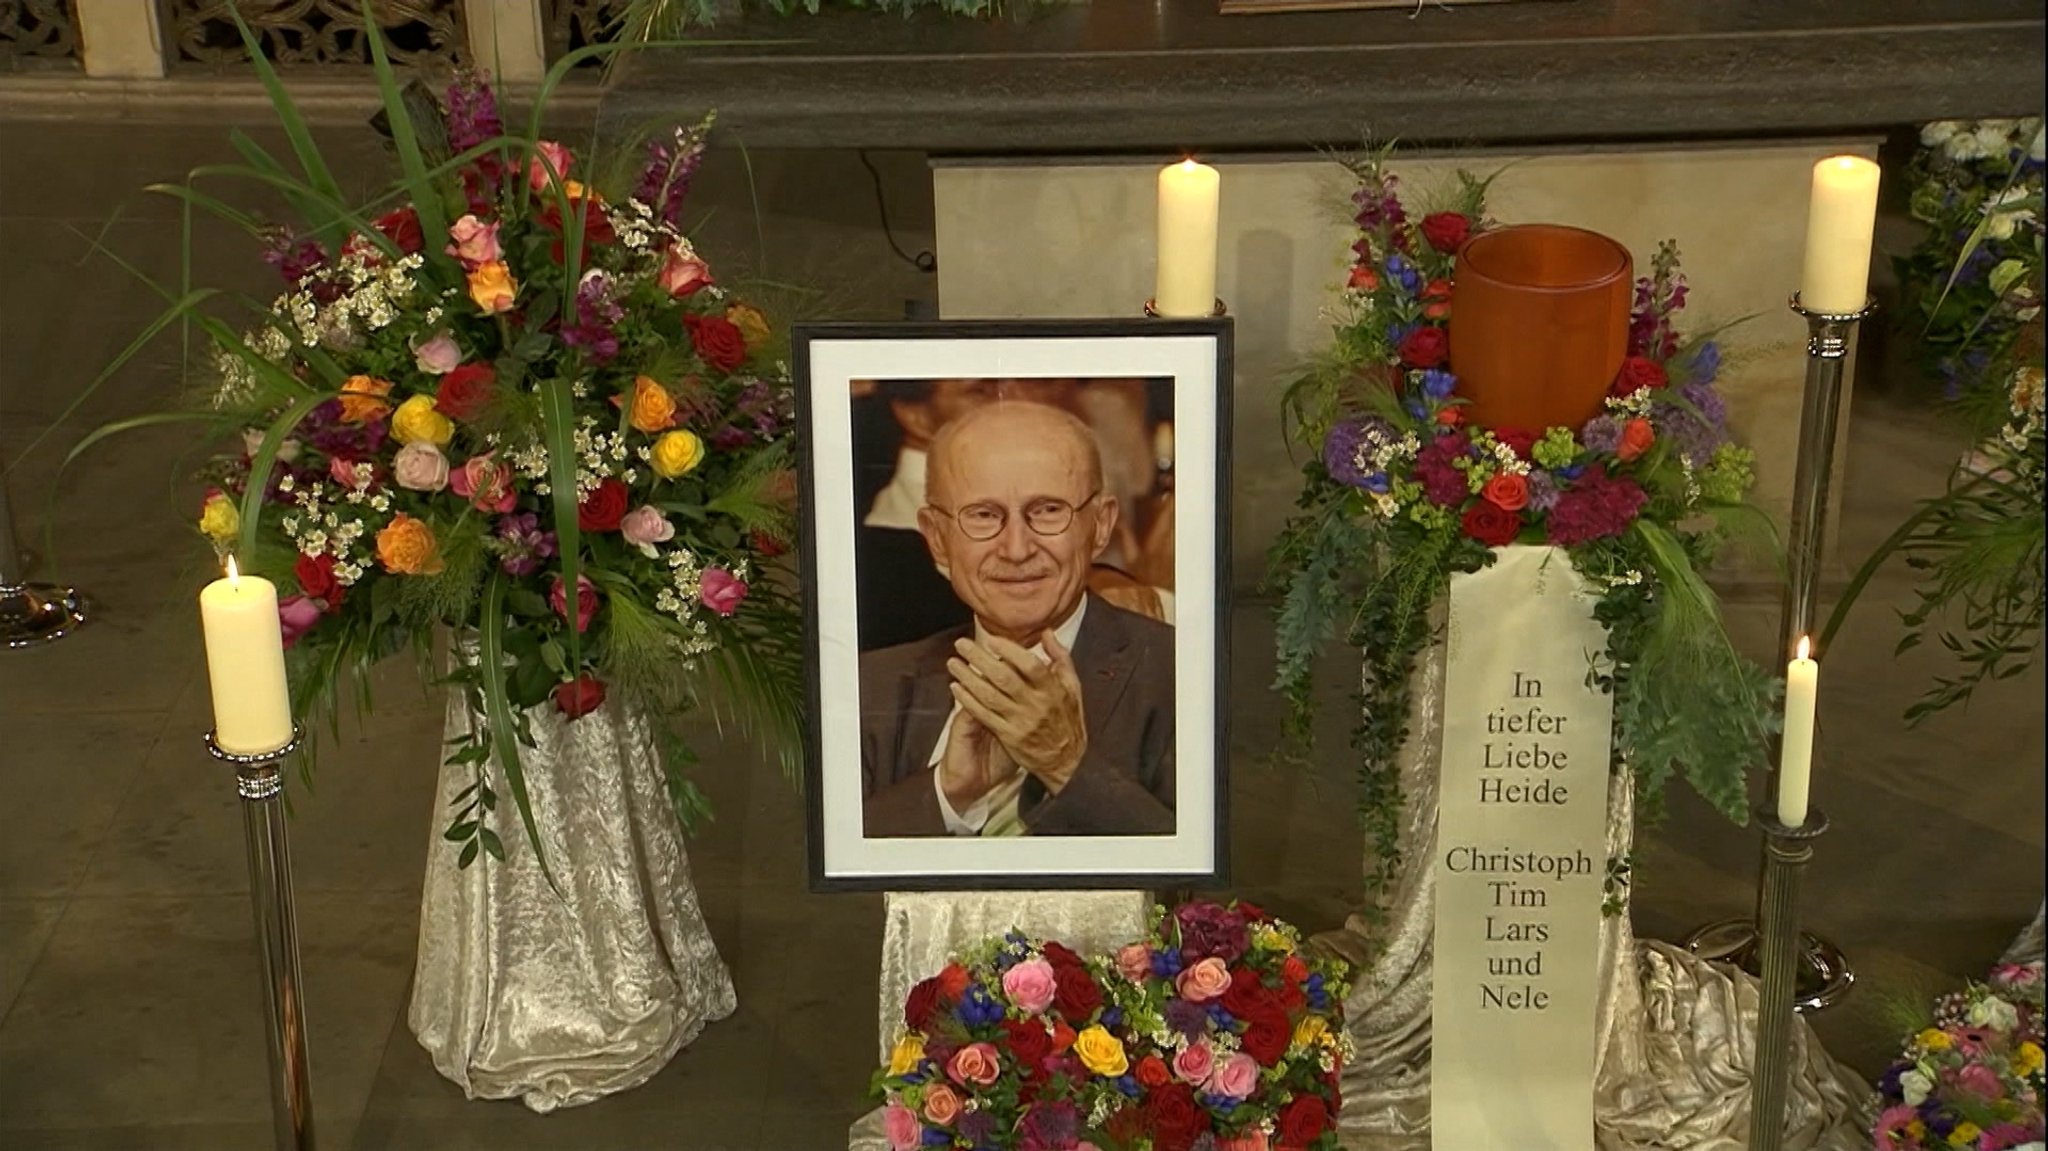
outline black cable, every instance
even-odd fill
[[[935,272],[937,265],[936,254],[929,249],[920,251],[914,258],[900,246],[893,233],[889,218],[881,175],[870,159],[866,149],[857,151],[858,158],[871,177],[880,224],[889,247],[898,258],[925,273]]]

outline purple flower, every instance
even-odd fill
[[[1365,454],[1371,437],[1376,433],[1394,439],[1392,427],[1378,417],[1368,416],[1344,421],[1332,427],[1325,439],[1322,461],[1332,478],[1348,486],[1365,488],[1377,477],[1383,484],[1385,477],[1373,469]]]
[[[331,457],[337,456],[353,461],[365,461],[374,455],[385,441],[388,425],[385,419],[375,419],[359,425],[342,422],[342,406],[338,400],[329,400],[315,407],[299,427],[298,433],[306,444],[318,454]]]
[[[1180,906],[1174,914],[1184,959],[1195,960],[1213,957],[1222,959],[1226,964],[1233,963],[1244,955],[1249,946],[1248,926],[1242,913],[1216,904],[1204,903],[1191,903]]]
[[[309,238],[294,239],[289,233],[280,229],[266,237],[266,247],[262,259],[277,270],[290,285],[297,286],[327,262],[327,254],[317,242]]]
[[[1441,369],[1428,369],[1421,374],[1421,387],[1424,394],[1432,399],[1441,400],[1450,398],[1454,392],[1458,381],[1454,373]]]
[[[1435,437],[1417,456],[1413,476],[1423,486],[1425,498],[1441,507],[1456,507],[1465,503],[1471,494],[1465,470],[1456,468],[1452,461],[1465,456],[1469,443],[1462,435],[1453,433]]]
[[[1020,1125],[1023,1151],[1070,1151],[1078,1142],[1080,1130],[1080,1116],[1074,1105],[1065,1099],[1034,1104],[1025,1114]]]
[[[1192,1038],[1207,1033],[1209,1018],[1207,1011],[1203,1004],[1175,997],[1167,1001],[1163,1010],[1163,1017],[1168,1027],[1176,1033]]]
[[[576,293],[576,323],[562,327],[560,334],[564,344],[584,350],[595,364],[606,363],[617,355],[620,346],[613,326],[623,318],[624,311],[613,298],[614,285],[610,277],[601,270],[593,269],[585,274],[579,282]]]
[[[540,569],[542,562],[557,555],[558,546],[555,533],[540,531],[538,517],[535,513],[522,512],[500,516],[497,532],[502,547],[500,563],[505,573],[518,577],[531,575]]]
[[[1622,432],[1621,422],[1613,417],[1602,415],[1589,420],[1580,431],[1580,442],[1593,454],[1612,455],[1619,449]]]
[[[639,178],[634,197],[652,208],[656,216],[673,225],[678,224],[682,205],[704,155],[715,114],[711,113],[695,126],[675,128],[672,141],[650,140],[648,146],[648,156]]]
[[[1688,406],[1674,405],[1667,409],[1660,430],[1676,444],[1680,452],[1697,464],[1704,464],[1727,439],[1725,402],[1711,383],[1693,382],[1677,388],[1677,396]]]
[[[1546,520],[1548,543],[1568,547],[1623,534],[1633,522],[1648,499],[1647,493],[1631,477],[1611,478],[1603,465],[1594,465],[1586,470],[1573,486],[1559,495]]]
[[[954,1125],[955,1133],[972,1145],[979,1146],[987,1143],[996,1133],[997,1119],[989,1112],[984,1110],[962,1111]]]
[[[1528,508],[1537,511],[1549,511],[1555,504],[1559,495],[1559,490],[1555,479],[1549,471],[1533,470],[1527,475],[1527,488]]]
[[[458,72],[446,91],[447,126],[450,147],[457,152],[462,152],[501,135],[503,130],[493,91],[480,73],[468,70]]]
[[[1721,365],[1721,351],[1717,342],[1709,340],[1702,343],[1693,350],[1684,369],[1691,382],[1697,384],[1708,384],[1716,381]]]

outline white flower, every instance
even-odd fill
[[[1977,143],[1986,157],[2003,158],[2012,146],[2011,137],[2015,124],[2011,121],[1984,121],[1978,127],[1976,133]]]
[[[1922,144],[1929,147],[1941,146],[1957,135],[1964,125],[1958,121],[1936,121],[1923,126],[1920,137]]]
[[[1917,1069],[1904,1072],[1899,1079],[1903,1102],[1908,1106],[1916,1107],[1928,1097],[1934,1085],[1933,1078]]]
[[[2037,127],[2028,146],[2027,152],[2029,158],[2037,162],[2048,160],[2048,128]]]
[[[1948,157],[1957,161],[1970,161],[1984,158],[1986,154],[1975,132],[1959,132],[1945,142],[1942,147]]]
[[[2017,1028],[2018,1018],[2016,1008],[2009,1002],[1992,994],[1972,1004],[1968,1014],[1969,1021],[1975,1026],[1988,1027],[2001,1032],[2008,1032]]]

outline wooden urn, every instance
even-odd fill
[[[1482,232],[1469,239],[1457,253],[1449,328],[1449,366],[1458,378],[1457,394],[1469,401],[1466,416],[1480,427],[1540,430],[1557,425],[1577,429],[1598,413],[1626,354],[1633,286],[1632,259],[1626,247],[1608,237],[1585,229],[1554,225],[1520,225]]]

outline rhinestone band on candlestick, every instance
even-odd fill
[[[236,790],[242,802],[255,934],[261,952],[273,1112],[274,1145],[280,1151],[313,1151],[315,1146],[304,1004],[285,808],[283,762],[300,747],[303,731],[292,719],[275,587],[268,580],[240,574],[230,556],[225,576],[202,589],[200,604],[216,726],[204,739],[210,755],[236,767]]]

